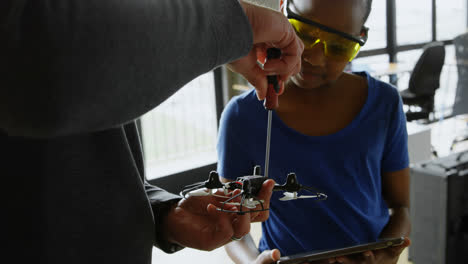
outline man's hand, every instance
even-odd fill
[[[195,196],[191,196],[183,199],[175,206],[170,210],[163,224],[165,226],[166,236],[168,241],[187,247],[191,247],[196,249],[209,251],[217,248],[231,241],[231,237],[242,237],[250,231],[250,217],[247,215],[239,215],[217,211],[216,208],[220,206],[220,198],[212,196],[205,196],[199,197]],[[230,210],[236,209],[231,206]]]
[[[350,257],[346,257],[344,256],[329,260],[329,263],[335,263],[352,264],[356,263],[375,264],[396,264],[398,261],[400,255],[404,249],[410,245],[410,240],[406,237],[402,245],[373,251],[368,251],[361,254],[357,254]]]
[[[212,250],[231,242],[231,237],[240,238],[249,233],[250,229],[251,218],[250,213],[239,215],[235,213],[222,212],[217,210],[226,199],[213,196],[190,196],[189,198],[183,199],[177,204],[170,209],[168,214],[162,223],[165,231],[164,235],[169,242],[175,243],[186,247],[190,247],[202,250]],[[268,180],[264,185],[260,191],[259,198],[265,201],[266,206],[268,207],[274,184],[273,180]],[[268,214],[257,215],[255,221],[264,220],[268,219]],[[226,205],[224,209],[235,211],[239,210],[238,206],[230,205]],[[235,190],[232,195],[240,194],[240,190]],[[235,201],[240,202],[240,196]],[[220,191],[218,195],[224,195]]]
[[[293,28],[284,15],[276,11],[240,1],[243,8],[251,24],[253,33],[254,43],[253,49],[247,56],[228,64],[228,68],[244,76],[255,88],[257,92],[257,96],[261,101],[265,98],[267,90],[267,75],[280,75],[281,84],[291,76],[299,72],[301,67],[301,57],[304,47],[302,41],[297,37]],[[268,61],[264,64],[262,69],[256,62],[266,57],[266,50],[269,48],[279,48],[282,52],[282,57],[279,59]]]

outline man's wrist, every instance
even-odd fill
[[[164,203],[164,205],[160,206],[158,214],[159,214],[159,224],[156,225],[156,246],[162,250],[167,253],[173,253],[180,250],[184,248],[184,247],[176,243],[172,238],[170,233],[170,229],[168,226],[170,220],[168,216],[177,206],[180,199],[174,199]]]
[[[174,214],[175,209],[178,205],[178,201],[173,201],[172,203],[167,206],[164,210],[164,215],[162,216],[161,225],[163,229],[162,230],[161,235],[163,239],[170,243],[176,243],[176,242],[171,235],[171,230],[170,226],[171,222],[171,216],[173,212]]]

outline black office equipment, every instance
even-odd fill
[[[411,74],[408,88],[400,92],[404,104],[409,106],[409,110],[405,113],[408,121],[423,119],[428,120],[431,114],[434,110],[434,98],[436,90],[440,87],[440,76],[442,68],[444,64],[445,56],[445,48],[443,42],[433,42],[423,46],[423,52],[416,64]],[[416,111],[411,110],[415,107],[419,107],[420,110]]]
[[[468,263],[468,151],[452,154],[446,157],[414,165],[411,167],[410,206],[410,214],[412,225],[411,237],[412,242],[409,248],[409,258],[414,264],[449,263]]]

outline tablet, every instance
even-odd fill
[[[401,245],[404,241],[403,237],[398,238],[382,239],[374,242],[335,249],[315,251],[299,254],[288,256],[281,257],[277,264],[299,264],[305,262],[320,260],[341,256],[353,254],[360,253],[371,250],[383,249],[388,247]]]

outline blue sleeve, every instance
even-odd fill
[[[245,134],[247,133],[244,128],[246,124],[243,124],[239,106],[236,100],[232,100],[226,107],[222,114],[220,121],[220,125],[218,134],[217,149],[218,161],[217,170],[220,176],[227,179],[234,180],[239,176],[248,175],[250,172],[248,168],[251,162],[244,147],[247,139]]]
[[[382,164],[382,172],[391,172],[400,170],[409,167],[408,144],[408,136],[406,126],[406,118],[405,114],[403,110],[403,106],[401,98],[395,89],[392,89],[395,91],[394,95],[389,98],[394,98],[395,103],[391,110],[390,123],[385,143]]]

